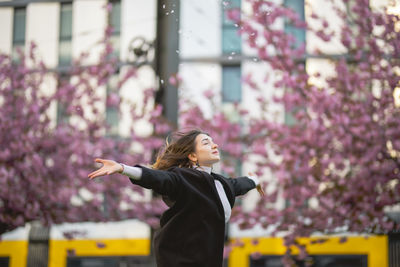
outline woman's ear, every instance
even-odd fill
[[[197,162],[197,157],[195,153],[190,153],[188,156],[189,160],[193,162]]]

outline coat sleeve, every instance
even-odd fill
[[[139,165],[134,166],[142,169],[142,174],[140,179],[129,179],[134,184],[141,186],[145,188],[154,190],[157,193],[161,195],[166,195],[174,199],[179,194],[182,183],[181,182],[181,176],[174,172],[170,170],[164,171],[166,170],[157,170],[144,167]]]
[[[234,189],[234,192],[235,196],[243,195],[245,194],[252,189],[253,189],[256,187],[256,183],[251,179],[247,177],[240,177],[236,178],[232,178],[228,179]]]

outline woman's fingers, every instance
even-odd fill
[[[89,174],[88,176],[91,180],[92,179],[99,176],[105,175],[105,171],[101,169],[99,170],[98,170]]]
[[[255,188],[257,188],[257,190],[262,197],[265,196],[265,193],[262,187],[260,186],[262,185],[259,185]]]
[[[97,177],[106,175],[106,172],[102,171],[103,172],[99,172],[91,176],[90,179],[93,179]]]
[[[97,158],[94,161],[98,163],[102,163],[103,166],[99,169],[88,174],[88,177],[90,180],[100,176],[109,175],[115,173],[115,172],[112,167],[113,165],[113,161]]]
[[[119,166],[113,161],[100,159],[98,158],[94,160],[96,161],[94,162],[102,163],[103,165],[101,168],[89,174],[88,175],[89,179],[92,179],[98,177],[98,176],[109,175],[116,173],[119,169]]]
[[[96,177],[108,174],[109,170],[109,168],[106,168],[104,165],[103,167],[89,174],[88,177],[92,179]]]
[[[88,173],[88,177],[90,177],[96,174],[96,172],[97,174],[99,170],[95,170],[97,171],[94,171],[89,174]]]
[[[265,196],[265,193],[260,184],[256,186],[257,191],[259,192],[260,196],[263,196],[261,197]],[[254,176],[256,175],[252,172],[248,172],[248,175],[250,176]]]
[[[105,160],[98,158],[97,158],[93,161],[100,163],[101,163],[104,165],[99,169],[98,170],[91,172],[93,173],[88,174],[89,179],[92,179],[106,174],[105,168],[104,164],[105,165]]]

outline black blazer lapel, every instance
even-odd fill
[[[200,172],[209,185],[210,187],[215,200],[216,200],[217,205],[218,209],[223,216],[224,212],[225,214],[223,206],[220,199],[218,192],[215,185],[214,178],[213,176],[203,171],[201,171],[195,170],[199,172]]]

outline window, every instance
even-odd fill
[[[22,8],[15,8],[14,11],[13,30],[12,57],[14,61],[18,61],[18,55],[17,51],[20,50],[24,53],[25,43],[26,21],[26,8],[24,7]]]
[[[222,101],[225,102],[240,102],[242,97],[241,93],[241,69],[240,65],[236,66],[223,66],[222,71]]]
[[[400,266],[400,232],[398,229],[397,231],[393,231],[389,233],[389,266]],[[398,212],[394,212],[390,215],[395,216],[398,218],[399,215]]]
[[[109,1],[112,5],[112,9],[110,14],[109,21],[110,25],[113,29],[111,37],[111,41],[113,46],[114,51],[113,52],[113,56],[119,58],[120,52],[120,44],[121,24],[121,2],[119,1]]]
[[[71,61],[72,47],[72,3],[61,3],[60,10],[60,19],[59,52],[59,66],[65,66],[70,65]]]
[[[224,54],[235,53],[240,52],[241,50],[241,41],[237,28],[233,27],[224,27],[223,31],[222,32],[222,50]]]
[[[59,42],[59,52],[58,65],[63,67],[67,66],[71,64],[72,54],[72,2],[64,2],[60,4]],[[66,125],[69,121],[69,116],[67,113],[65,100],[61,101],[59,100],[57,104],[57,124],[65,123]],[[70,79],[69,75],[65,74],[60,74],[58,81],[58,87],[60,88],[70,83]]]
[[[310,255],[308,259],[300,261],[301,260],[296,260],[296,264],[300,267],[310,266],[311,267],[329,267],[333,266],[348,267],[368,267],[368,262],[367,255]],[[258,259],[250,259],[250,267],[283,267],[282,260],[282,256],[263,256]]]
[[[113,136],[118,135],[119,115],[119,107],[115,105],[114,101],[115,95],[118,95],[118,84],[119,72],[117,72],[112,76],[111,76],[108,82],[106,92],[107,97],[106,104],[106,124],[110,127],[108,131],[108,135]],[[109,24],[112,28],[111,41],[113,47],[113,51],[112,56],[119,58],[120,52],[120,45],[121,23],[121,1],[117,0],[108,1],[113,6],[109,15]]]
[[[240,9],[240,0],[232,0],[228,1],[222,1],[222,8],[223,12],[222,17],[222,54],[239,53],[241,52],[241,37],[238,32],[238,28],[235,26],[235,22],[231,21],[227,16],[227,11],[230,9]]]
[[[129,267],[144,267],[149,266],[149,257],[143,256],[110,256],[108,257],[68,257],[67,262],[67,267],[118,267],[122,266]]]
[[[242,101],[241,68],[241,62],[233,57],[241,54],[241,37],[238,32],[238,28],[236,24],[228,18],[227,14],[230,9],[236,9],[240,10],[241,6],[241,0],[229,0],[225,1],[222,1],[222,54],[228,56],[228,60],[232,60],[227,64],[222,64],[222,102],[228,106],[232,103],[238,103]],[[223,155],[224,161],[229,161],[231,166],[233,166],[236,175],[240,175],[242,171],[242,166],[240,161],[225,154]],[[229,114],[236,113],[236,110],[233,112]],[[225,172],[223,175],[227,175]]]
[[[292,25],[289,21],[285,21],[285,32],[288,34],[293,35],[296,39],[295,47],[300,47],[306,40],[305,30],[304,29],[300,29]],[[285,4],[286,7],[290,8],[296,12],[303,21],[305,20],[304,5],[304,0],[285,0],[284,4]],[[293,125],[297,122],[293,114],[300,108],[298,107],[291,112],[286,111],[285,114],[285,123],[288,125]],[[303,64],[305,69],[305,63],[303,62],[299,62],[299,64]]]
[[[65,101],[67,100],[63,99],[61,100],[63,101],[58,100],[57,105],[57,124],[68,124],[69,122],[69,116],[67,113],[66,105]],[[69,82],[70,84],[69,77],[69,76],[61,74],[60,75],[58,79],[58,88],[60,88],[67,85]]]
[[[0,257],[0,267],[8,267],[9,265],[10,260],[9,257]]]
[[[106,110],[106,122],[109,127],[110,125],[110,128],[108,132],[109,135],[114,136],[118,135],[119,115],[119,107],[114,105],[116,103],[112,103],[115,101],[113,95],[118,95],[117,86],[118,84],[119,74],[118,72],[111,76],[107,85],[107,89],[106,95],[107,93]]]
[[[231,9],[239,9],[240,11],[241,1],[239,0],[231,0],[229,1],[222,1],[222,54],[228,55],[228,59],[232,59],[232,56],[241,53],[241,38],[238,32],[238,28],[235,26],[234,22],[230,20],[227,16],[227,11]],[[240,102],[242,98],[241,85],[241,62],[232,62],[231,64],[222,66],[222,101],[226,103]]]
[[[287,21],[285,21],[285,32],[292,35],[296,38],[296,42],[295,47],[299,47],[304,43],[305,43],[306,38],[305,29],[301,29],[294,26],[290,23]],[[293,10],[299,15],[300,19],[304,21],[305,20],[304,5],[304,0],[285,0],[285,6],[292,9]]]

